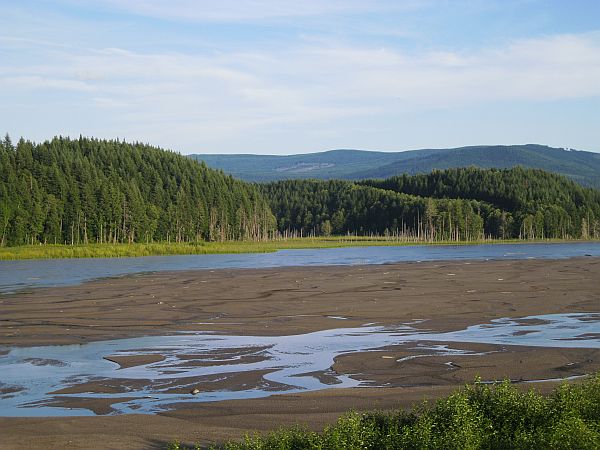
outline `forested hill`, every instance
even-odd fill
[[[38,144],[21,139],[15,146],[7,136],[0,144],[0,245],[47,243],[101,243],[165,241],[186,242],[205,240],[257,240],[272,236],[278,231],[283,235],[323,235],[352,233],[360,235],[390,235],[409,240],[477,240],[483,238],[600,238],[600,191],[582,186],[562,176],[535,169],[481,169],[473,167],[355,182],[342,180],[289,180],[255,185],[238,180],[181,155],[144,144],[82,138],[78,139],[58,138]]]
[[[487,169],[466,168],[437,171],[426,175],[404,176],[381,180],[369,180],[358,183],[346,181],[288,180],[261,185],[278,220],[279,231],[283,233],[322,234],[391,234],[429,240],[471,240],[483,237],[500,238],[600,238],[600,191],[583,187],[564,177],[539,170],[518,168],[508,169]]]
[[[585,186],[600,188],[600,154],[586,151],[571,151],[539,145],[527,145],[497,146],[477,146],[446,149],[429,149],[400,152],[382,152],[351,150],[336,150],[318,153],[283,156],[251,155],[191,155],[192,158],[205,161],[210,167],[218,168],[241,179],[249,181],[272,181],[286,179],[345,179],[356,180],[372,178],[384,178],[404,174],[428,173],[435,169],[475,166],[483,168],[508,168],[518,166],[537,168],[567,176]]]
[[[432,171],[427,174],[397,176],[386,179],[362,180],[359,184],[406,194],[438,198],[472,199],[487,202],[507,211],[530,214],[540,207],[559,207],[570,213],[576,212],[578,208],[586,205],[591,208],[600,204],[600,190],[585,188],[562,176],[535,169],[527,169],[520,167],[509,169],[481,169],[473,167]]]
[[[74,140],[60,137],[38,144],[21,139],[15,146],[7,136],[0,144],[0,244],[116,242],[176,241],[242,239],[260,239],[273,230],[275,220],[265,200],[255,186],[242,182],[181,155],[143,144],[82,138]]]

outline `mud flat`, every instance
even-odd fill
[[[216,331],[234,335],[279,336],[368,325],[393,326],[407,322],[421,331],[450,332],[505,317],[520,318],[534,315],[600,312],[600,258],[577,258],[564,260],[402,263],[394,265],[230,270],[159,273],[96,281],[73,287],[49,288],[1,298],[0,345],[5,347],[79,343],[139,336],[161,336],[187,331]],[[347,375],[369,387],[274,395],[266,398],[190,403],[183,403],[157,415],[128,414],[116,416],[20,418],[0,418],[0,448],[123,448],[160,448],[176,438],[189,443],[235,438],[250,430],[265,430],[298,422],[317,429],[350,409],[408,407],[427,398],[437,398],[472,380],[478,375],[487,380],[510,378],[525,388],[548,389],[560,378],[577,377],[600,369],[600,350],[592,348],[552,348],[455,342],[447,345],[446,352],[435,351],[440,342],[412,342],[371,351],[339,355],[330,369],[334,375]],[[64,408],[86,408],[102,415],[113,411],[110,402],[86,393],[117,392],[127,397],[132,381],[97,380],[56,393],[53,403]],[[163,363],[163,356],[154,352],[139,353],[143,356],[103,355],[124,370],[146,364]],[[261,384],[263,373],[238,373],[218,382],[222,389]],[[168,387],[174,392],[185,392],[194,380],[186,380]],[[3,395],[17,394],[19,387],[3,386]],[[259,359],[254,355],[237,355],[251,363]],[[81,393],[76,399],[64,395],[75,392]],[[598,339],[591,334],[580,339]],[[40,365],[57,363],[37,361]]]

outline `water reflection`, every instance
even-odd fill
[[[441,355],[469,354],[468,351],[453,349],[444,344],[455,342],[571,348],[600,348],[600,313],[529,316],[521,319],[499,319],[487,324],[472,326],[460,331],[443,333],[420,331],[407,324],[394,327],[366,326],[355,328],[343,328],[289,336],[239,336],[202,333],[189,333],[172,336],[158,336],[95,342],[79,345],[13,348],[0,358],[0,415],[8,416],[89,415],[94,413],[85,406],[73,406],[75,400],[109,399],[114,413],[155,413],[176,402],[191,402],[264,397],[276,393],[302,392],[337,387],[354,387],[364,383],[349,376],[337,374],[330,370],[336,356],[393,345],[421,341],[442,344],[429,344],[422,349]],[[199,388],[201,394],[195,397],[189,393],[192,388]]]

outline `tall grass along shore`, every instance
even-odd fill
[[[575,242],[557,239],[541,240],[490,240],[468,241],[437,241],[433,242],[421,241],[401,241],[385,237],[335,236],[333,237],[309,237],[262,241],[239,241],[180,243],[133,243],[101,244],[95,243],[75,245],[48,244],[30,245],[10,247],[0,247],[0,260],[48,259],[69,258],[101,258],[176,255],[243,253],[262,253],[288,249],[331,248],[366,246],[439,245],[471,245],[491,243],[501,244]]]

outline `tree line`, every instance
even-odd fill
[[[564,177],[535,169],[525,169],[519,167],[511,169],[482,169],[472,168],[450,169],[422,175],[404,175],[383,180],[349,181],[286,180],[260,185],[277,219],[279,233],[327,235],[331,234],[386,235],[390,234],[423,240],[473,240],[485,238],[520,238],[525,239],[566,238],[600,238],[600,191],[582,187]]]
[[[0,144],[0,245],[17,245],[41,243],[123,243],[159,241],[184,242],[206,240],[265,239],[273,232],[275,221],[268,204],[255,186],[242,182],[181,155],[144,144],[86,138],[72,139],[60,137],[38,144],[22,139],[15,145],[7,134]]]
[[[485,227],[480,212],[489,206],[481,202],[466,200],[440,200],[403,194],[339,180],[287,180],[261,185],[262,190],[278,220],[277,224],[279,232],[285,235],[337,235],[350,233],[358,235],[393,235],[419,239],[472,240],[479,239],[482,235]]]
[[[443,170],[421,175],[403,175],[381,180],[350,181],[289,180],[260,184],[242,182],[184,156],[145,144],[87,138],[74,139],[59,137],[37,144],[21,138],[15,145],[7,135],[0,143],[0,246],[45,243],[75,244],[86,243],[183,242],[241,240],[255,240],[291,236],[367,235],[394,236],[400,239],[435,241],[460,241],[493,238],[600,238],[600,191],[583,187],[561,176],[535,169],[479,169],[475,167]]]
[[[383,180],[367,180],[360,183],[363,185],[413,195],[443,199],[457,199],[466,198],[484,202],[494,207],[492,220],[485,221],[492,226],[485,230],[495,236],[530,238],[581,238],[600,237],[600,190],[583,187],[577,183],[563,176],[541,170],[518,167],[507,169],[482,169],[473,167],[431,171],[431,173],[410,176],[404,175],[393,177]]]

